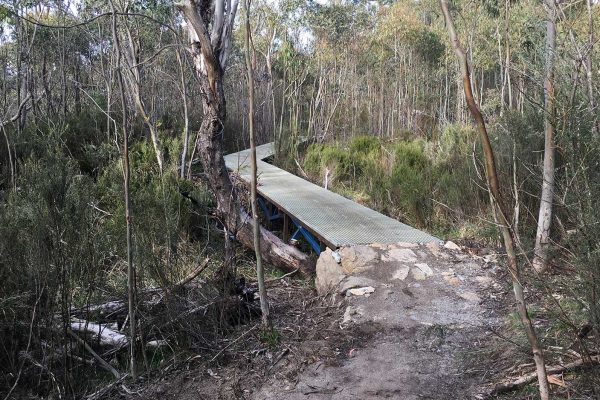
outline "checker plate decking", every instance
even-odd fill
[[[258,190],[261,195],[287,214],[298,221],[329,247],[333,249],[346,245],[403,242],[416,243],[439,242],[440,239],[388,217],[267,163],[261,160],[273,155],[273,144],[269,143],[261,146],[257,146]],[[250,149],[225,156],[227,168],[238,173],[244,181],[250,182]]]

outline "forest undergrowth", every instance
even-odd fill
[[[201,2],[182,0],[183,9],[164,1],[60,1],[16,0],[0,4],[0,399],[129,396],[154,377],[185,370],[213,380],[216,365],[257,384],[286,348],[302,365],[320,350],[294,353],[294,347],[306,339],[317,349],[335,347],[337,302],[316,297],[311,284],[269,269],[274,311],[273,330],[259,328],[255,301],[255,258],[240,246],[229,247],[236,234],[223,214],[228,199],[241,206],[249,205],[245,187],[223,195],[220,190],[229,183],[219,155],[248,148],[250,109],[259,144],[275,141],[278,166],[410,225],[456,242],[475,257],[506,259],[486,181],[486,166],[460,77],[465,63],[472,73],[465,82],[487,125],[497,167],[501,196],[515,244],[530,313],[550,365],[600,357],[600,141],[598,85],[600,7],[596,1],[452,1],[449,6],[468,61],[458,65],[438,1],[277,2],[254,0],[243,16],[229,1],[225,11],[212,0],[194,11]],[[529,374],[533,369],[522,326],[515,314],[508,273],[497,272],[504,285],[489,295],[492,306],[505,312],[505,327],[485,356],[497,363],[491,381]],[[598,399],[598,368],[580,368],[552,378],[553,395],[569,399]],[[543,250],[546,270],[538,273],[531,267],[536,246]],[[534,383],[528,385],[506,398],[536,398]],[[197,41],[201,32],[217,35],[205,41],[215,54],[202,54]],[[298,262],[315,261],[296,250],[274,241]],[[207,25],[189,36],[189,16]],[[139,366],[141,386],[133,387],[132,364]],[[250,28],[245,35],[239,23],[244,15]],[[219,156],[213,165],[201,165],[213,155]],[[252,108],[247,86],[255,86]],[[540,213],[541,205],[551,205],[552,213]],[[540,220],[551,228],[539,229]],[[324,332],[311,332],[311,324]]]

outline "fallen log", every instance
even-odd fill
[[[123,347],[129,343],[129,339],[124,335],[110,328],[105,325],[101,325],[96,323],[78,319],[72,319],[70,325],[70,327],[73,332],[78,332],[87,335],[91,335],[96,338],[101,346],[114,347]]]
[[[508,380],[495,384],[489,388],[483,393],[485,399],[493,396],[520,388],[530,383],[534,382],[537,378],[537,374],[535,371],[512,380]],[[554,375],[600,364],[600,355],[592,357],[586,362],[581,359],[573,362],[562,365],[549,366],[546,369],[548,375]]]
[[[298,249],[285,243],[273,233],[261,226],[260,231],[261,238],[260,245],[261,254],[265,262],[270,265],[287,273],[289,273],[297,270],[302,277],[308,278],[314,275],[315,269],[315,261],[308,255],[302,252]],[[250,249],[254,248],[252,228],[252,218],[244,211],[240,210],[240,223],[235,235],[241,244]]]
[[[71,309],[71,314],[81,318],[85,316],[93,315],[100,319],[109,318],[123,313],[127,311],[126,304],[124,301],[118,300],[113,300],[100,304],[91,304],[85,307],[75,308]]]

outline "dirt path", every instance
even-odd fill
[[[346,297],[347,307],[341,324],[346,331],[373,332],[355,349],[336,349],[340,354],[336,363],[320,361],[311,364],[293,380],[283,378],[275,373],[251,398],[256,399],[365,399],[382,398],[409,399],[462,399],[475,397],[484,375],[478,366],[486,365],[485,360],[477,360],[477,352],[489,336],[487,327],[498,321],[483,304],[481,296],[488,296],[490,286],[495,285],[490,275],[494,264],[475,259],[460,252],[434,246],[399,245],[357,246],[340,250],[341,264],[337,264],[330,250],[322,254],[318,265],[317,287],[321,293],[331,289]]]

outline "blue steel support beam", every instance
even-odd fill
[[[276,211],[272,213],[271,212],[268,207],[265,200],[261,197],[260,196],[257,200],[264,214],[268,221],[273,221],[278,219],[282,217],[281,216],[278,211]]]
[[[290,239],[294,240],[298,240],[297,239],[300,233],[309,244],[313,250],[317,255],[320,255],[321,251],[320,243],[316,240],[312,234],[302,226],[300,224],[297,220],[293,219],[292,220],[297,229]]]
[[[297,240],[300,234],[307,241],[313,250],[317,255],[320,255],[321,249],[319,241],[295,219],[291,218],[293,222],[297,229],[290,239]],[[281,218],[282,216],[278,210],[272,213],[269,208],[265,199],[260,196],[257,200],[265,216],[269,221],[273,221]]]

